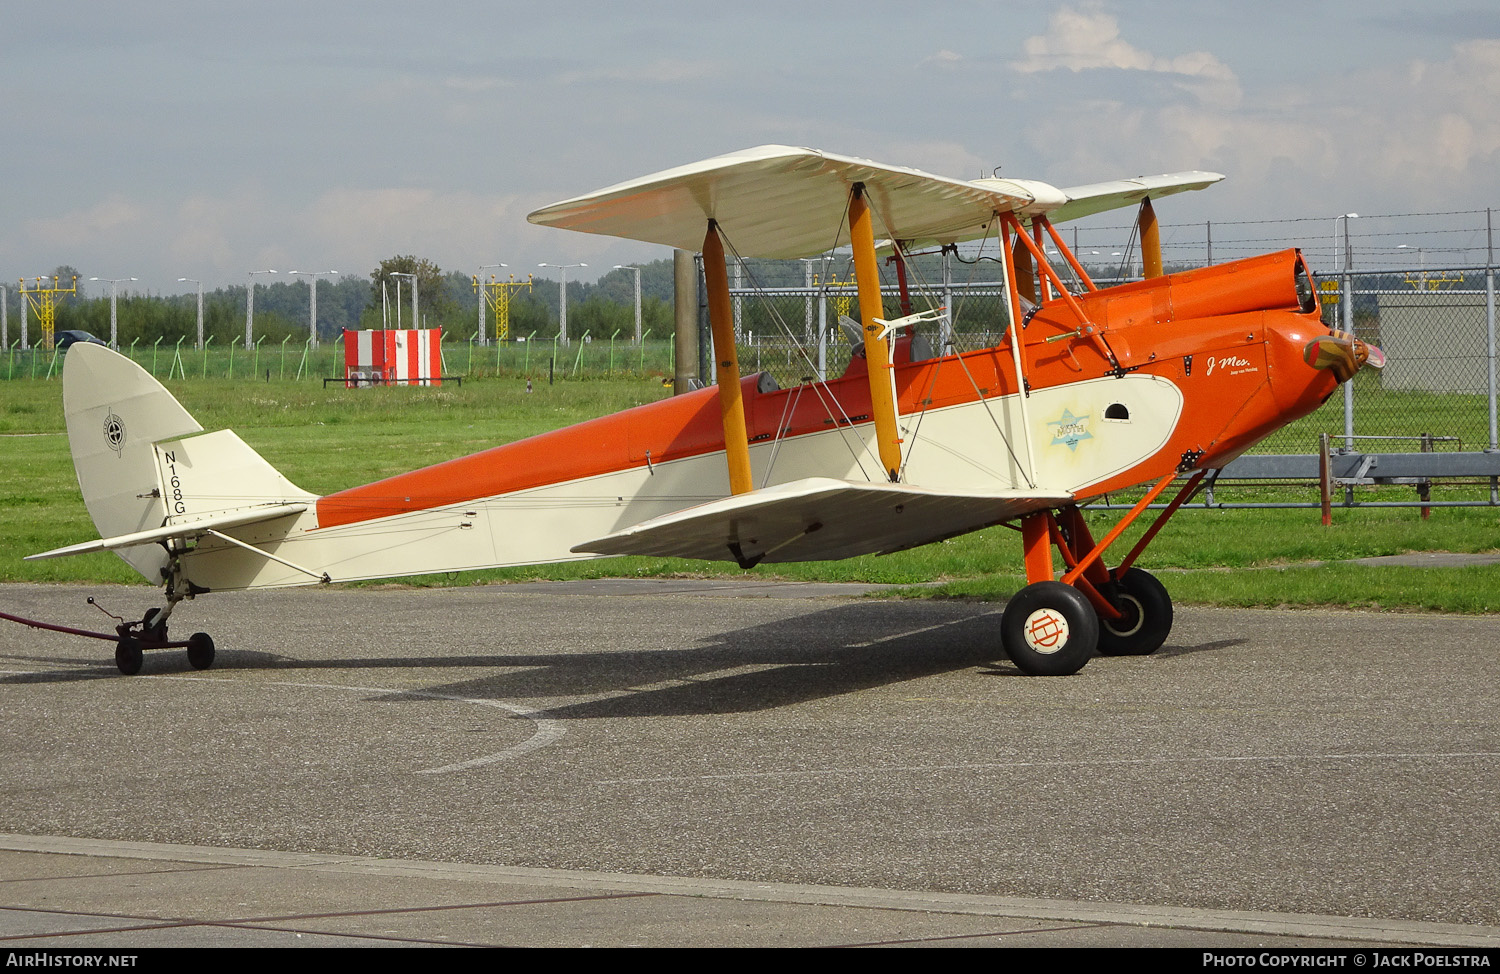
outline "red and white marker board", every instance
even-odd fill
[[[398,385],[440,385],[442,372],[441,331],[434,329],[377,330],[345,331],[346,379],[350,382],[363,381],[375,384]]]

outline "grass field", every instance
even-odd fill
[[[562,346],[551,340],[497,342],[481,346],[469,338],[444,336],[443,348],[444,375],[467,378],[526,377],[545,380],[551,375],[561,378],[672,374],[675,345],[670,339],[649,337],[640,345],[606,338]],[[293,381],[322,385],[320,380],[344,375],[345,351],[341,340],[323,343],[315,349],[293,341],[253,346],[247,355],[243,348],[212,346],[199,351],[186,342],[179,346],[169,343],[127,345],[121,350],[162,382],[197,379],[276,382]],[[19,350],[18,341],[0,352],[0,380],[22,381],[54,379],[60,373],[64,353],[38,348]]]
[[[299,486],[323,494],[665,396],[659,378],[618,378],[534,384],[529,395],[521,378],[492,378],[436,388],[322,389],[322,383],[193,377],[168,384],[206,429],[231,427]],[[1317,510],[1184,510],[1155,542],[1140,564],[1163,574],[1178,602],[1254,606],[1355,606],[1417,611],[1489,612],[1500,609],[1500,567],[1397,569],[1338,564],[1311,567],[1306,564],[1416,551],[1483,552],[1500,548],[1500,513],[1488,508],[1439,508],[1424,522],[1416,509],[1336,509],[1333,527],[1321,528]],[[16,381],[0,386],[0,580],[134,582],[140,579],[112,553],[26,563],[21,556],[97,536],[78,495],[63,429],[60,382]],[[1004,598],[1023,585],[1018,534],[1000,527],[895,555],[755,569],[754,575],[821,580],[943,584],[921,590],[927,596]],[[626,558],[409,579],[412,584],[468,584],[531,578],[744,574],[730,565],[667,559]],[[1314,489],[1220,488],[1217,500],[1228,502],[1259,496],[1282,502],[1316,500]],[[1370,499],[1411,500],[1410,489],[1387,488],[1361,496]],[[1099,511],[1089,515],[1099,533],[1119,515]],[[1437,501],[1457,492],[1485,487],[1433,491]]]

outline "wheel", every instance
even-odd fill
[[[115,654],[115,659],[117,667],[121,673],[128,676],[138,674],[142,668],[143,658],[143,651],[138,641],[130,637],[121,637],[118,642]]]
[[[1099,618],[1085,596],[1070,585],[1050,580],[1027,585],[1007,603],[1001,622],[1002,643],[1007,653],[1019,669],[1030,675],[1070,675],[1080,670],[1094,653],[1099,637]]]
[[[1114,582],[1113,591],[1106,590],[1105,594],[1125,615],[1116,621],[1100,617],[1098,649],[1102,656],[1151,655],[1163,644],[1170,632],[1173,622],[1173,609],[1170,597],[1162,583],[1148,572],[1131,567]]]
[[[212,639],[208,634],[200,632],[194,634],[188,639],[187,654],[189,662],[194,669],[201,670],[209,669],[213,664],[215,656],[215,647]]]

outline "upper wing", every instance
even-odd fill
[[[810,478],[726,498],[653,519],[620,532],[575,546],[572,551],[615,555],[630,554],[735,561],[746,567],[759,561],[778,562],[838,559],[873,553],[889,553],[973,531],[1034,511],[1067,503],[1074,495],[1065,491],[938,491],[894,484],[852,482],[825,478]]]
[[[1222,174],[1202,171],[1188,171],[1176,173],[1131,178],[1065,188],[1061,192],[1068,200],[1045,213],[1051,222],[1057,223],[1080,218],[1109,210],[1136,204],[1148,196],[1154,199],[1186,191],[1201,190],[1225,178]]]
[[[741,257],[789,258],[821,253],[837,245],[852,184],[863,183],[884,226],[878,232],[900,239],[947,239],[955,234],[966,235],[990,221],[995,212],[1032,202],[1030,194],[938,176],[916,170],[803,148],[769,145],[736,152],[636,179],[540,209],[527,216],[532,223],[638,240],[696,252],[702,247],[709,218],[717,221],[727,241]]]
[[[1204,187],[1224,177],[1214,173],[1180,173],[1061,189],[1040,181],[999,179],[962,180],[811,149],[767,144],[631,180],[539,209],[527,216],[532,223],[649,242],[695,252],[701,248],[709,219],[716,220],[730,245],[742,257],[791,258],[822,253],[837,245],[851,187],[862,182],[880,221],[878,235],[915,243],[952,243],[989,234],[996,213],[1010,211],[1065,220],[1132,204],[1145,195],[1159,196]]]

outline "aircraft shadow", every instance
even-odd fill
[[[379,693],[379,700],[430,701],[433,695],[541,703],[534,716],[557,719],[717,714],[766,710],[966,669],[990,677],[1023,676],[999,646],[1000,606],[976,606],[965,617],[925,602],[871,602],[847,604],[751,627],[707,633],[691,644],[646,648],[629,645],[585,652],[483,652],[425,656],[338,657],[313,660],[258,650],[221,650],[211,674],[234,670],[428,670],[492,668],[501,672],[424,688],[420,693]],[[73,668],[0,675],[0,685],[59,683],[119,677],[109,656]],[[194,675],[180,650],[147,651],[143,674]],[[1170,643],[1155,655],[1159,659],[1231,648],[1246,640],[1230,639],[1194,646]],[[57,657],[0,653],[0,659],[57,666]],[[1100,658],[1089,667],[1108,666],[1110,661]],[[397,647],[403,639],[379,641]],[[650,639],[633,636],[632,645]]]

